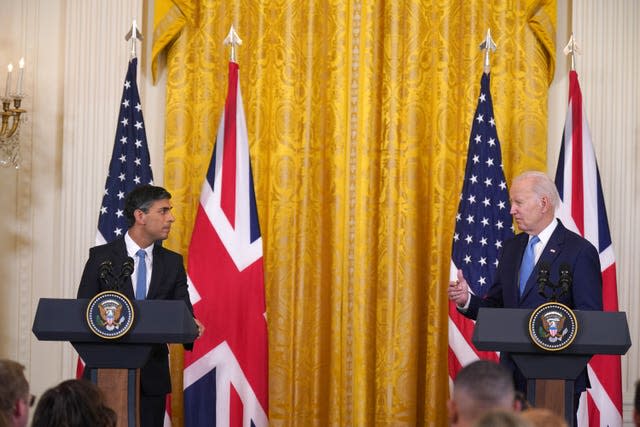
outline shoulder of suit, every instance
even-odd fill
[[[158,254],[162,254],[164,256],[175,257],[179,257],[177,258],[182,259],[182,255],[179,253],[172,250],[166,248],[158,244],[157,243],[154,247],[154,256]]]

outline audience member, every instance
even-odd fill
[[[0,426],[15,427],[23,427],[27,425],[28,419],[29,407],[33,405],[35,397],[29,394],[29,385],[24,374],[24,365],[11,360],[3,359],[0,362]]]
[[[635,394],[634,399],[633,422],[636,427],[640,427],[640,381],[639,379],[636,383]]]
[[[84,427],[88,426],[97,427],[115,427],[117,422],[117,415],[112,409],[106,406],[103,393],[95,384],[83,379],[73,379],[64,381],[58,385],[47,390],[39,400],[34,413],[32,427]]]
[[[524,418],[531,422],[533,427],[568,427],[568,425],[564,418],[549,409],[545,408],[531,408],[526,410],[521,413]]]
[[[448,403],[450,425],[459,427],[471,426],[486,412],[496,409],[511,411],[519,409],[515,399],[515,389],[512,374],[508,369],[495,362],[483,360],[473,362],[461,369],[454,381],[452,397]]]
[[[493,410],[482,415],[478,421],[474,425],[474,427],[534,427],[531,423],[520,415],[520,414],[513,411],[499,410]]]

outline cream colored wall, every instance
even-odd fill
[[[133,19],[137,18],[146,40],[139,46],[138,80],[155,180],[162,183],[162,147],[164,123],[164,80],[155,87],[150,84],[149,64],[152,6],[141,0],[0,0],[0,65],[26,57],[25,82],[27,121],[22,125],[23,161],[20,170],[0,169],[0,206],[4,207],[3,220],[0,224],[0,277],[4,278],[0,290],[0,356],[16,359],[26,365],[33,391],[38,394],[63,379],[74,376],[76,357],[69,343],[37,342],[30,330],[39,298],[73,298],[88,251],[95,237],[98,210],[114,139],[118,110],[130,49],[124,39]],[[4,73],[0,72],[0,86],[4,89]]]
[[[562,52],[572,31],[583,53],[577,56],[576,65],[583,96],[583,107],[589,123],[603,188],[615,252],[618,284],[619,309],[627,313],[632,343],[632,347],[622,359],[623,393],[625,425],[630,425],[635,380],[640,378],[640,351],[636,345],[640,340],[640,288],[635,282],[640,272],[640,266],[637,261],[640,257],[640,229],[637,219],[640,206],[638,165],[640,160],[637,146],[640,142],[640,80],[637,73],[640,68],[640,2],[633,0],[602,1],[598,0],[580,0],[566,1],[558,0],[557,68],[554,82],[550,90],[549,111],[549,152],[548,171],[555,174],[567,106],[569,62]]]
[[[123,38],[133,18],[138,18],[145,36],[141,49],[138,79],[156,183],[162,183],[162,148],[164,120],[164,81],[152,86],[148,72],[152,5],[140,0],[0,0],[0,70],[9,61],[16,62],[24,54],[26,61],[25,90],[29,95],[24,104],[29,111],[28,120],[23,126],[23,165],[20,170],[0,169],[0,206],[4,207],[0,233],[0,356],[17,359],[26,365],[32,387],[36,394],[62,379],[74,376],[75,356],[69,344],[37,342],[29,330],[40,297],[73,298],[89,245],[93,242],[101,193],[113,144],[117,113],[128,56],[128,47]],[[640,306],[640,288],[633,282],[638,276],[638,226],[635,220],[638,204],[637,146],[640,138],[640,87],[637,76],[640,54],[640,3],[635,0],[604,2],[597,0],[559,1],[558,62],[555,80],[550,90],[549,117],[549,171],[555,170],[567,100],[567,63],[560,51],[572,29],[582,46],[583,54],[578,59],[578,70],[605,194],[617,257],[620,309],[627,312],[633,341],[638,342],[640,318],[635,307]],[[640,376],[640,354],[633,346],[623,361],[625,420],[629,420],[634,380]],[[0,88],[4,80],[0,71]]]

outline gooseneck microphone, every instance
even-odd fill
[[[128,257],[122,264],[120,274],[117,283],[117,290],[123,290],[125,281],[130,277],[134,270],[134,260],[132,257]]]
[[[547,263],[541,262],[539,268],[536,282],[538,286],[538,294],[547,299],[549,298],[546,293],[546,289],[549,285],[549,266]]]
[[[558,286],[560,289],[560,293],[559,298],[569,293],[570,287],[571,289],[573,279],[571,273],[570,266],[566,264],[561,264],[560,269],[560,274],[558,282]]]
[[[114,277],[113,274],[113,263],[109,260],[105,260],[99,265],[98,272],[100,280],[101,280],[106,288],[111,289],[112,285],[110,279]]]

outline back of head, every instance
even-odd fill
[[[515,403],[515,390],[513,378],[511,372],[504,367],[492,361],[478,360],[464,367],[458,374],[454,381],[453,402],[456,412],[455,417],[462,420],[461,424],[467,423],[471,420],[477,420],[485,413],[491,410],[498,409],[513,411]]]
[[[86,380],[66,380],[45,392],[40,399],[34,413],[32,427],[81,427],[85,426],[104,427],[116,427],[117,415],[113,410],[105,405],[104,397],[100,389],[94,384]]]
[[[155,201],[160,200],[171,199],[171,195],[168,191],[161,187],[150,185],[140,185],[127,194],[125,201],[125,216],[127,219],[129,226],[133,225],[135,223],[134,212],[139,209],[146,213],[148,209]]]
[[[500,410],[486,412],[474,425],[474,427],[534,427],[529,421],[525,419],[518,413],[512,411]]]
[[[17,400],[23,399],[28,403],[29,386],[24,374],[24,366],[17,362],[3,358],[0,362],[0,426],[6,426],[11,425],[14,410]]]
[[[531,408],[526,410],[521,413],[524,418],[531,422],[533,427],[568,427],[567,423],[561,416],[548,409],[544,408]]]

